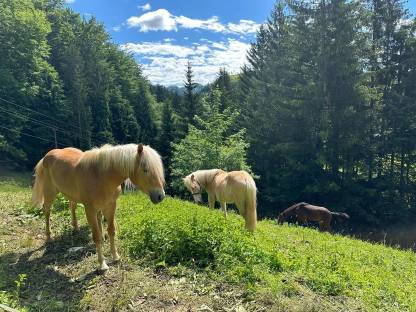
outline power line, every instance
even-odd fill
[[[66,130],[60,130],[57,126],[48,124],[33,118],[25,116],[15,112],[12,112],[0,107],[0,111],[2,111],[9,114],[26,121],[30,121],[36,124],[47,127],[52,129],[56,129],[63,132]]]
[[[53,129],[54,131],[58,131],[67,134],[71,134],[76,135],[79,139],[85,141],[83,142],[89,143],[87,139],[83,137],[79,137],[79,133],[71,132],[69,130],[65,130],[54,125],[51,125],[44,122],[31,117],[27,117],[23,115],[17,116],[16,112],[12,112],[8,111],[4,108],[0,107],[2,110],[10,114],[12,114],[18,117],[31,120],[33,122],[46,127]],[[62,122],[52,117],[42,113],[36,111],[21,105],[15,103],[0,97],[0,100],[4,101],[8,103],[24,109],[38,114],[46,117],[56,121],[57,122]],[[97,143],[101,144],[105,144],[109,142],[107,142],[100,139],[97,139],[97,136],[91,133],[90,135]],[[70,126],[78,131],[79,131],[79,128],[71,124],[67,124]]]
[[[21,105],[15,103],[0,97],[0,101],[1,100],[8,103],[20,108],[22,108],[24,109],[32,112],[43,116],[51,119],[59,123],[60,122],[62,123],[64,121],[60,121],[58,120],[53,117],[47,115],[31,109]],[[69,123],[68,125],[72,127],[77,130],[79,130],[79,127]],[[66,112],[70,113],[69,111]]]
[[[36,136],[29,134],[13,129],[8,128],[0,125],[0,128],[2,128],[10,131],[13,132],[30,137],[36,138],[41,140],[47,142],[55,144],[55,142],[41,137]],[[58,143],[58,145],[65,146],[62,144]]]
[[[14,112],[12,112],[1,107],[0,106],[0,111],[7,113],[23,120],[32,122],[41,126],[43,126],[53,130],[54,132],[56,131],[69,135],[74,135],[78,137],[79,133],[73,132],[69,130],[65,130],[54,125],[49,124],[31,117],[28,117],[18,113]],[[88,143],[88,139],[81,137],[80,139],[87,143]],[[101,140],[95,140],[98,142],[103,144],[108,143]],[[96,137],[91,134],[91,137]]]

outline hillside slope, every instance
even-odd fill
[[[43,220],[37,211],[29,210],[27,204],[31,193],[26,184],[27,180],[14,178],[0,183],[0,302],[26,310],[60,311],[64,306],[68,311],[90,310],[97,311],[126,310],[151,311],[256,311],[416,311],[416,255],[410,251],[402,251],[349,238],[294,226],[279,226],[273,221],[261,221],[254,236],[243,229],[243,221],[237,214],[230,214],[226,222],[220,210],[210,211],[204,207],[168,197],[161,205],[153,206],[145,196],[134,193],[120,197],[117,219],[119,228],[119,241],[124,259],[119,265],[113,265],[105,276],[95,275],[96,259],[81,206],[78,211],[82,226],[80,233],[73,234],[70,227],[70,219],[65,200],[57,200],[52,222],[55,240],[46,246],[43,241]],[[76,252],[69,252],[69,248],[74,246],[87,247]],[[20,278],[22,283],[15,285]]]

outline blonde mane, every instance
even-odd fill
[[[80,160],[80,165],[86,167],[97,166],[99,169],[104,171],[113,168],[118,170],[127,177],[130,177],[134,172],[138,154],[138,144],[117,145],[115,146],[107,144],[101,147],[86,151]],[[149,146],[143,146],[143,152],[140,161],[139,167],[147,169],[151,175],[158,177],[164,182],[164,174],[162,161],[160,155],[153,149]]]
[[[221,172],[225,172],[221,169],[212,169],[208,170],[199,170],[192,173],[187,176],[184,181],[187,186],[189,186],[191,182],[191,175],[194,175],[195,178],[202,187],[205,188],[209,182],[213,182],[212,181],[217,174]]]

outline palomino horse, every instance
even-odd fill
[[[235,203],[240,213],[245,219],[245,227],[251,231],[255,231],[257,219],[256,204],[256,186],[254,180],[246,171],[238,171],[226,172],[220,169],[212,169],[210,170],[199,170],[194,172],[183,178],[184,183],[186,187],[192,194],[195,202],[202,203],[202,198],[201,194],[203,190],[207,191],[210,210],[214,208],[216,199],[220,203],[226,219],[227,213],[226,203]]]
[[[54,149],[47,153],[35,167],[35,181],[32,193],[32,203],[36,206],[42,206],[46,220],[46,237],[50,241],[50,208],[58,192],[63,193],[71,202],[71,212],[74,228],[78,228],[75,215],[75,202],[84,203],[87,220],[92,229],[92,235],[96,248],[100,270],[104,271],[108,269],[102,251],[102,236],[101,219],[103,214],[108,224],[108,232],[113,260],[117,262],[120,258],[114,242],[115,232],[115,219],[116,201],[121,191],[120,184],[128,178],[141,190],[148,195],[153,203],[160,203],[165,198],[164,185],[164,173],[161,158],[157,152],[148,146],[130,144],[115,146],[107,145],[84,152],[75,148]]]
[[[308,221],[314,221],[319,223],[320,230],[324,231],[325,230],[329,231],[332,218],[333,219],[344,220],[348,220],[350,216],[345,213],[330,212],[326,207],[315,206],[304,202],[300,202],[288,208],[278,215],[278,223],[281,224],[290,216],[295,216],[298,220],[304,224],[307,224]]]

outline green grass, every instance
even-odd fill
[[[168,197],[159,205],[152,205],[146,196],[133,193],[121,197],[118,203],[117,219],[119,230],[118,239],[124,255],[130,257],[122,262],[127,264],[138,260],[142,267],[168,273],[173,279],[185,276],[187,281],[201,280],[197,288],[210,293],[214,287],[220,292],[224,285],[243,287],[245,300],[261,300],[259,307],[272,300],[277,311],[416,311],[416,256],[414,252],[400,250],[347,237],[322,233],[312,229],[286,225],[280,226],[271,220],[260,221],[255,235],[245,232],[242,218],[232,212],[226,221],[221,212]],[[0,243],[0,253],[11,255],[10,250],[24,253],[32,248],[29,239],[33,239],[34,233],[43,233],[43,221],[38,211],[29,209],[30,191],[28,187],[29,175],[15,175],[7,178],[0,177],[0,211],[5,212],[0,220],[0,234],[6,240]],[[28,289],[24,288],[23,304],[12,281],[19,279],[17,270],[11,277],[8,263],[4,265],[0,273],[0,302],[16,307],[49,306],[54,302],[28,301],[25,297],[32,288],[39,291],[33,283],[37,276],[43,276],[41,271],[35,273],[28,271]],[[95,254],[67,265],[58,249],[57,253],[38,259],[39,263],[48,262],[51,256],[63,262],[58,267],[81,273],[96,265]],[[55,230],[60,233],[70,232],[70,219],[66,200],[59,198],[55,204],[53,216]],[[100,292],[94,293],[80,291],[79,298],[70,304],[77,305],[77,300],[94,301]],[[134,279],[136,275],[128,273],[132,278],[129,282],[131,293],[137,292]],[[54,283],[67,283],[66,276],[56,275]],[[82,209],[77,209],[81,225],[86,223]],[[68,248],[76,237],[68,236]],[[108,300],[121,295],[111,293]],[[132,267],[128,266],[128,270],[120,275],[127,274]],[[122,296],[130,298],[129,291]],[[212,299],[207,295],[207,303]],[[46,288],[53,294],[53,289]],[[4,284],[7,279],[12,282]]]
[[[329,298],[335,297],[344,298],[359,308],[369,311],[416,311],[416,256],[414,252],[398,250],[379,244],[373,244],[342,236],[319,232],[315,230],[293,226],[278,226],[275,221],[268,220],[259,222],[257,231],[253,236],[244,230],[242,218],[232,213],[226,222],[220,210],[211,211],[206,208],[182,201],[169,198],[155,207],[144,196],[130,195],[121,198],[119,213],[120,237],[131,257],[142,259],[164,266],[180,265],[209,274],[212,278],[232,283],[243,283],[250,292],[268,292],[275,295],[300,296],[312,293]]]

